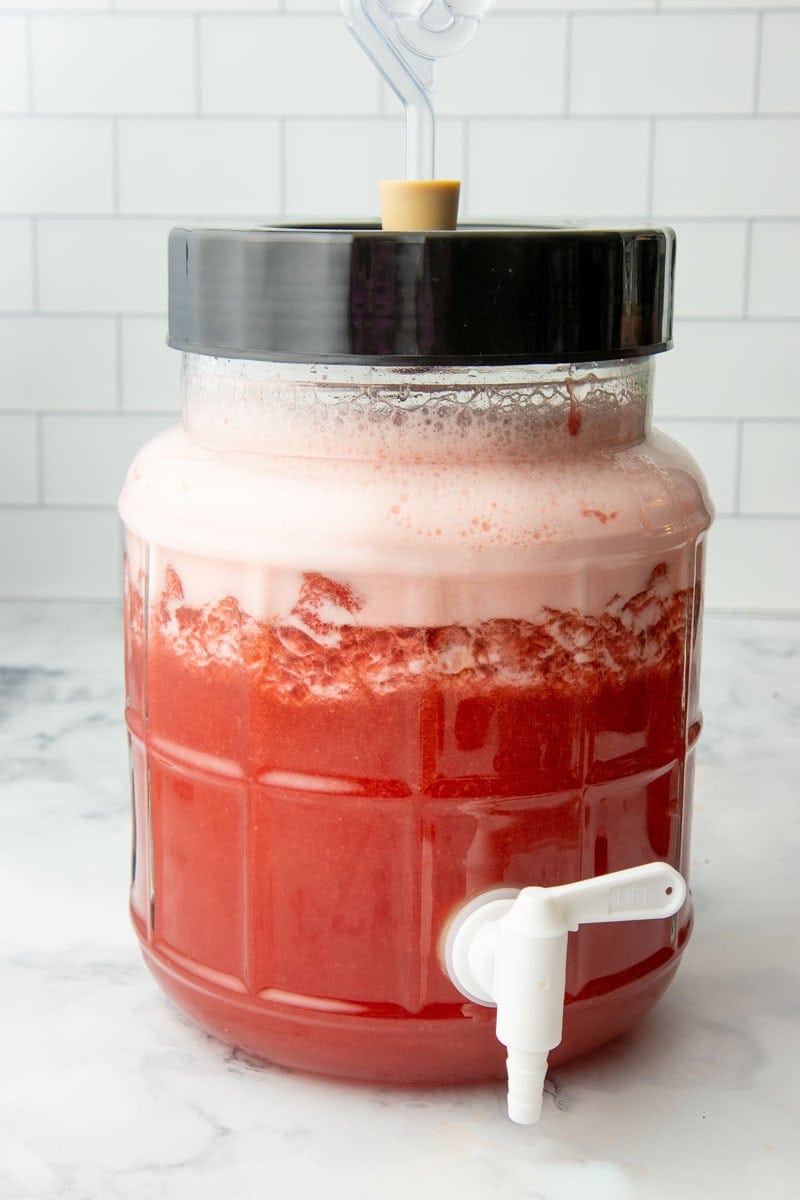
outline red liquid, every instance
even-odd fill
[[[232,597],[200,610],[186,604],[175,572],[148,615],[146,645],[141,597],[129,595],[128,680],[136,829],[132,912],[146,958],[168,994],[207,1029],[252,1053],[286,1065],[351,1077],[403,1081],[444,1081],[502,1076],[505,1051],[494,1037],[494,1011],[465,1001],[442,971],[438,942],[448,918],[467,898],[490,887],[558,884],[659,859],[681,868],[687,840],[688,746],[695,741],[700,721],[686,715],[693,591],[673,591],[661,565],[645,591],[625,602],[617,597],[599,619],[553,612],[540,624],[501,619],[470,627],[369,629],[358,625],[359,598],[342,583],[308,574],[290,621],[260,623],[242,613]],[[586,927],[570,938],[564,1039],[551,1061],[564,1061],[619,1034],[651,1006],[669,982],[690,929],[689,905],[673,920]],[[332,605],[353,617],[335,626],[325,618]]]

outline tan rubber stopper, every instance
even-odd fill
[[[397,180],[379,182],[382,229],[391,232],[408,232],[455,229],[457,224],[460,189],[460,182],[455,180]]]

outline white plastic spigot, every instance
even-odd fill
[[[657,862],[553,888],[494,889],[470,901],[450,922],[443,950],[448,976],[463,995],[477,1003],[497,1007],[496,1033],[499,1041],[507,1047],[508,1116],[519,1124],[532,1124],[539,1120],[549,1051],[561,1043],[568,935],[582,924],[664,918],[674,915],[684,903],[688,889],[681,875],[667,864]]]

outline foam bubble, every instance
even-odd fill
[[[442,625],[510,617],[536,620],[547,607],[599,614],[616,594],[632,596],[644,589],[655,561],[665,561],[672,587],[688,587],[694,575],[694,540],[709,521],[708,503],[695,464],[676,444],[647,431],[647,403],[652,370],[646,363],[584,370],[565,381],[564,368],[506,369],[497,385],[498,368],[421,375],[399,369],[279,367],[274,364],[235,364],[189,357],[186,367],[186,428],[170,430],[142,449],[129,472],[119,507],[129,531],[150,544],[152,587],[161,588],[170,565],[179,572],[188,601],[198,607],[233,595],[244,611],[262,620],[292,611],[306,573],[315,572],[350,583],[364,598],[358,621],[374,625]]]

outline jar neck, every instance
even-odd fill
[[[654,365],[652,357],[598,364],[427,368],[384,366],[269,363],[184,354],[182,376],[184,429],[193,442],[217,451],[336,459],[429,461],[534,460],[545,457],[578,455],[635,444],[644,438],[650,426]]]

